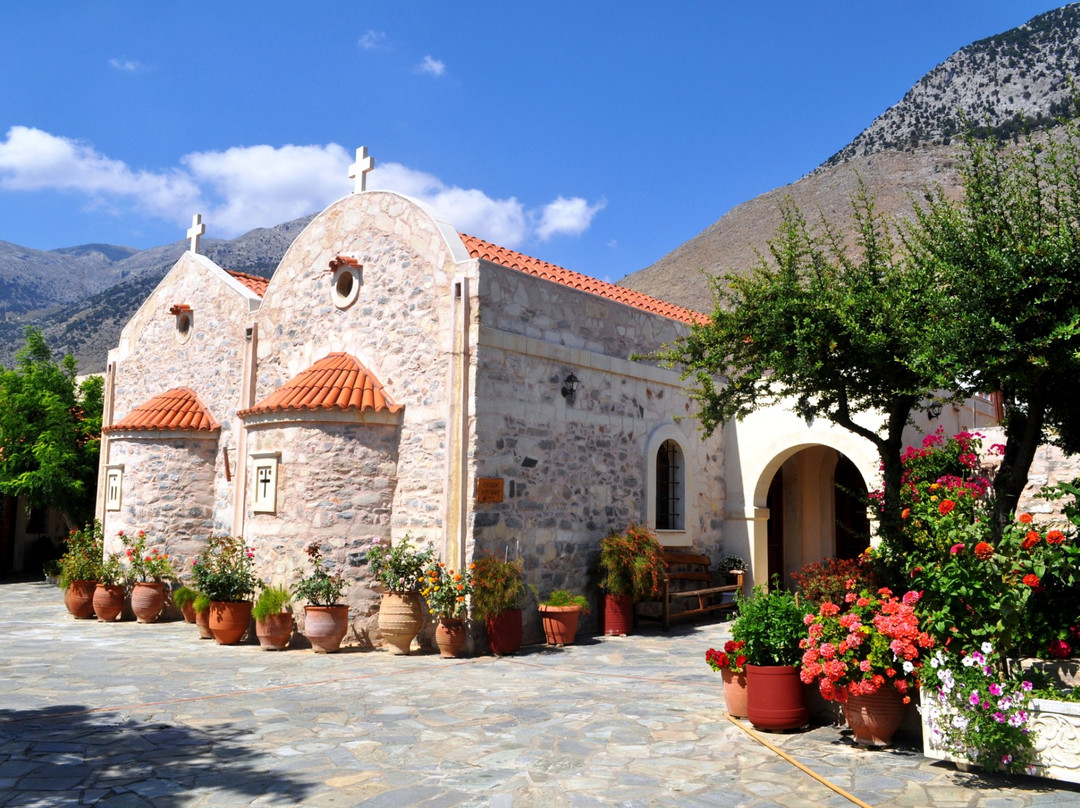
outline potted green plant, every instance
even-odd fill
[[[172,596],[173,602],[181,612],[186,622],[191,623],[195,623],[195,613],[193,604],[198,594],[193,588],[185,586],[181,586],[172,591]]]
[[[249,629],[251,620],[252,597],[256,590],[258,582],[253,570],[254,550],[246,545],[242,537],[210,537],[206,547],[193,564],[192,575],[196,588],[210,600],[209,629],[218,644],[234,644],[240,641]]]
[[[522,601],[526,592],[523,562],[519,559],[511,560],[494,556],[482,556],[475,561],[472,572],[473,582],[472,607],[477,619],[483,622],[489,646],[493,654],[498,656],[514,654],[520,649],[523,637],[522,614]]]
[[[379,631],[388,644],[392,654],[408,655],[412,642],[423,627],[424,613],[420,592],[421,584],[425,569],[433,562],[435,555],[431,546],[422,549],[413,547],[411,536],[407,535],[395,544],[375,538],[367,553],[369,567],[375,580],[384,588],[381,600],[378,621]]]
[[[750,597],[737,594],[738,614],[732,626],[733,640],[744,643],[747,675],[748,718],[756,727],[768,730],[783,730],[799,728],[807,722],[809,713],[798,669],[802,654],[800,642],[807,635],[803,611],[793,593],[780,588],[779,579],[774,579],[772,589],[757,586]]]
[[[610,534],[601,540],[599,559],[600,587],[603,592],[603,621],[605,635],[626,635],[632,631],[634,601],[657,596],[661,590],[666,567],[662,547],[648,527],[630,524],[625,532]]]
[[[64,603],[70,614],[77,619],[85,619],[94,617],[93,598],[102,563],[103,549],[103,538],[101,524],[96,521],[87,524],[81,529],[72,529],[65,539],[65,550],[59,561],[59,583],[64,592]]]
[[[305,550],[312,570],[306,575],[301,577],[292,590],[296,596],[307,601],[304,612],[303,634],[311,642],[313,650],[317,653],[336,652],[348,631],[348,606],[339,602],[347,583],[342,576],[327,569],[328,562],[323,556],[319,543],[311,543]]]
[[[287,588],[277,585],[266,585],[261,590],[253,606],[252,613],[256,627],[256,635],[263,650],[283,650],[288,646],[293,632],[292,595]]]
[[[107,555],[102,563],[93,597],[93,610],[99,622],[113,622],[120,616],[123,610],[128,576],[128,569],[120,562],[120,553],[114,552]]]
[[[157,547],[147,550],[147,539],[145,531],[139,530],[133,539],[120,530],[118,535],[125,547],[125,553],[134,585],[131,594],[131,606],[138,623],[150,623],[155,621],[162,612],[165,602],[165,582],[176,578],[169,555],[161,552]]]
[[[741,585],[746,569],[746,562],[739,556],[729,555],[721,558],[717,565],[718,572],[724,576],[725,584],[730,586]],[[735,592],[721,592],[720,596],[723,603],[733,603],[735,596]]]
[[[213,639],[214,636],[209,627],[210,610],[211,602],[209,597],[202,593],[197,593],[192,605],[195,615],[195,622],[200,639]]]
[[[464,621],[468,607],[468,597],[473,593],[473,579],[470,571],[456,571],[446,567],[444,562],[429,565],[422,582],[421,594],[424,598],[430,614],[436,618],[437,622],[434,640],[442,658],[453,658],[459,654],[466,640]]]
[[[590,613],[587,600],[583,595],[575,594],[563,589],[556,589],[551,592],[548,598],[538,605],[546,640],[549,645],[562,646],[574,643],[580,615]]]

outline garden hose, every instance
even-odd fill
[[[874,807],[827,780],[798,761],[751,729],[742,724],[730,715],[726,714],[727,719],[753,739],[828,788],[861,808],[872,808]]]

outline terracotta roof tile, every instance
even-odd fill
[[[104,427],[102,431],[123,430],[178,430],[213,431],[221,428],[194,392],[187,388],[180,387],[172,389],[156,396],[136,407],[123,418],[111,426]]]
[[[269,283],[269,279],[242,272],[230,270],[224,270],[241,283],[251,291],[261,298],[265,295],[266,290]]]
[[[707,320],[704,315],[641,293],[584,275],[499,246],[465,234],[459,234],[470,255],[474,258],[478,258],[615,301],[675,320],[688,323]]]
[[[355,357],[345,353],[331,353],[287,382],[253,407],[239,412],[240,416],[287,410],[359,410],[397,412],[403,409],[385,393],[381,384]]]

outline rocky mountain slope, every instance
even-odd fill
[[[731,271],[746,272],[757,263],[757,251],[764,252],[780,221],[779,203],[789,196],[811,220],[820,217],[840,226],[850,218],[849,198],[860,176],[874,193],[879,210],[892,217],[910,214],[912,193],[918,198],[929,184],[956,189],[954,136],[963,130],[965,120],[976,122],[978,131],[1004,137],[1018,133],[1025,125],[1035,128],[1051,125],[1056,117],[1072,108],[1071,84],[1080,71],[1080,3],[1047,12],[1017,28],[964,47],[921,79],[898,103],[886,111],[848,145],[814,171],[795,182],[737,206],[696,237],[678,247],[651,266],[625,277],[620,284],[693,309],[706,310],[711,299],[711,278]]]

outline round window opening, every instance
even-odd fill
[[[190,312],[181,312],[176,317],[176,321],[177,339],[181,342],[186,342],[190,337],[192,326],[192,317]]]
[[[336,306],[343,309],[352,305],[356,300],[361,286],[358,267],[346,265],[338,267],[334,272],[333,279],[332,297]]]

